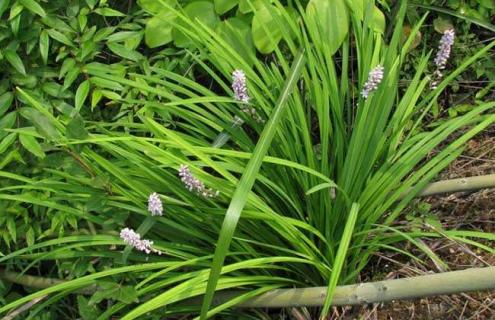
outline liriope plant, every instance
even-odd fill
[[[201,84],[168,70],[151,67],[148,74],[121,74],[91,64],[84,67],[89,80],[96,78],[119,83],[121,102],[137,110],[132,119],[122,118],[110,123],[84,123],[87,137],[76,139],[67,137],[67,124],[43,110],[47,108],[23,90],[18,91],[27,104],[44,115],[59,137],[49,141],[54,153],[67,153],[82,170],[74,175],[63,166],[50,169],[52,179],[38,180],[0,171],[0,175],[20,184],[0,191],[0,199],[26,203],[76,216],[80,226],[77,234],[39,242],[33,246],[0,257],[1,265],[12,265],[22,260],[24,273],[41,261],[69,261],[76,258],[91,259],[93,271],[72,280],[45,288],[1,307],[0,312],[6,312],[37,298],[48,297],[32,309],[31,317],[68,295],[89,287],[104,289],[110,279],[125,287],[132,299],[107,295],[116,301],[98,315],[98,319],[118,318],[135,320],[151,312],[158,318],[186,313],[206,317],[240,313],[232,307],[254,296],[275,288],[326,285],[330,290],[320,315],[327,314],[335,285],[354,282],[377,250],[392,249],[399,241],[409,241],[437,262],[439,258],[419,244],[416,238],[445,236],[492,251],[476,239],[494,240],[493,236],[479,232],[443,230],[441,234],[412,231],[394,226],[394,221],[429,182],[462,152],[465,142],[495,121],[494,103],[483,103],[467,113],[428,130],[424,125],[426,115],[447,84],[492,47],[492,43],[457,67],[447,66],[449,38],[443,38],[440,52],[425,52],[407,89],[399,86],[400,70],[420,24],[414,27],[406,41],[401,34],[406,5],[403,1],[390,39],[376,31],[372,6],[356,0],[330,7],[326,1],[311,0],[305,8],[297,1],[293,11],[288,11],[278,2],[254,7],[272,16],[275,24],[287,31],[271,56],[263,59],[242,51],[245,34],[234,28],[231,35],[219,34],[177,10],[176,27],[191,39],[198,51],[190,52],[200,71],[210,79]],[[236,288],[252,290],[220,305],[213,304],[215,292]],[[336,16],[340,27],[326,29]],[[189,298],[204,296],[202,305]]]

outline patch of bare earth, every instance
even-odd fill
[[[348,308],[335,308],[332,319],[350,319],[391,320],[414,319],[457,319],[482,320],[495,319],[495,290],[482,292],[471,292],[454,295],[433,297],[407,301],[396,301],[388,303]],[[364,276],[363,281],[399,278],[415,276],[433,272],[440,272],[450,270],[460,270],[475,267],[495,266],[495,255],[479,248],[443,237],[429,240],[422,240],[422,243],[435,253],[445,264],[430,258],[420,250],[408,243],[403,247],[424,262],[421,263],[393,252],[381,253],[375,257],[368,272],[369,277]],[[475,192],[462,192],[419,199],[417,205],[427,205],[430,216],[443,226],[444,230],[468,230],[495,233],[495,189],[486,189]],[[490,174],[495,173],[495,135],[488,131],[485,135],[469,142],[464,153],[440,175],[439,180]],[[426,231],[434,231],[435,227],[429,224],[426,216],[423,221],[422,229]],[[494,242],[475,239],[493,250]],[[412,222],[405,219],[401,224],[409,224]]]

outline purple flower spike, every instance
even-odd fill
[[[244,103],[249,103],[250,98],[248,94],[245,73],[241,70],[235,70],[232,74],[232,88],[234,92],[235,99]]]
[[[163,205],[159,195],[155,192],[151,194],[150,195],[148,199],[148,210],[151,214],[153,216],[162,216],[163,214]]]
[[[248,93],[247,86],[246,76],[243,70],[235,70],[232,74],[232,88],[234,92],[234,98],[238,101],[242,102],[243,106],[241,107],[241,111],[247,114],[251,117],[256,121],[261,123],[265,121],[257,114],[256,110],[253,106],[249,105],[250,97]],[[234,125],[242,125],[242,120],[238,117],[234,119]]]
[[[152,252],[159,254],[161,254],[161,252],[153,248],[152,249],[153,241],[142,239],[141,238],[140,234],[136,233],[134,230],[127,228],[123,228],[120,233],[120,237],[124,242],[127,245],[129,245],[140,251],[142,251],[148,254]]]
[[[448,58],[449,59],[451,52],[451,48],[454,43],[455,37],[455,31],[452,29],[447,29],[444,33],[440,41],[437,54],[434,60],[435,66],[436,64],[436,69],[433,74],[433,79],[430,85],[431,89],[436,89],[438,84],[443,76],[442,70],[445,69]]]
[[[196,178],[192,173],[187,165],[181,165],[179,169],[179,176],[186,187],[189,191],[194,192],[206,198],[210,198],[218,196],[219,192],[209,188],[206,188],[203,182]]]
[[[446,63],[451,53],[451,48],[454,43],[455,35],[454,29],[450,29],[445,31],[440,41],[440,46],[439,44],[437,55],[434,61],[438,69],[441,70],[445,68],[446,67]]]
[[[366,99],[367,99],[370,93],[378,88],[378,86],[381,82],[383,78],[384,73],[384,69],[380,64],[373,69],[369,72],[368,79],[364,85],[361,95]]]

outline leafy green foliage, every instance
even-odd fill
[[[144,36],[143,26],[139,21],[143,13],[136,7],[116,6],[105,1],[87,1],[83,0],[61,1],[16,0],[0,2],[0,27],[3,31],[0,40],[0,124],[0,170],[11,171],[41,180],[52,175],[44,170],[63,168],[75,176],[84,172],[78,154],[80,150],[77,146],[61,147],[46,142],[55,143],[64,139],[85,139],[88,135],[85,122],[124,116],[130,106],[124,106],[120,114],[117,109],[94,108],[120,96],[114,92],[115,86],[100,79],[89,78],[85,70],[92,65],[119,70],[142,70],[150,65],[137,50]],[[3,201],[4,209],[16,211],[24,207],[15,218],[6,220],[10,226],[10,231],[2,232],[1,239],[6,246],[21,240],[31,244],[37,238],[65,232],[68,227],[76,226],[75,215],[63,218],[56,210],[38,213],[46,214],[46,219],[38,219],[37,207],[26,206],[13,199]],[[20,195],[39,200],[46,199],[49,195],[47,186],[40,194],[28,189],[22,191]],[[168,53],[156,52],[164,58],[153,63],[162,66],[170,65],[170,59],[166,56],[176,54],[170,49]],[[0,188],[11,188],[11,181],[2,178]],[[23,225],[32,225],[27,230]],[[17,229],[23,232],[13,232]]]
[[[188,47],[192,45],[186,34],[179,29],[183,28],[177,15],[183,14],[212,30],[216,30],[217,34],[221,35],[224,33],[217,29],[222,18],[235,19],[236,23],[230,24],[230,28],[237,34],[242,35],[237,39],[230,37],[229,42],[234,48],[243,43],[250,52],[256,48],[260,53],[268,54],[274,51],[282,39],[282,33],[291,29],[283,23],[281,7],[286,14],[290,14],[295,20],[299,19],[298,14],[291,6],[273,5],[269,2],[260,0],[252,1],[241,0],[189,1],[183,1],[183,10],[176,12],[176,2],[168,0],[153,1],[149,0],[138,0],[139,5],[152,16],[147,22],[145,32],[145,40],[147,45],[152,48],[168,44],[172,42],[179,47]],[[333,51],[337,50],[347,33],[348,29],[349,9],[359,13],[360,19],[364,18],[363,12],[366,8],[366,1],[352,1],[347,7],[345,1],[339,0],[331,5],[326,1],[312,0],[307,3],[307,10],[309,14],[318,16],[318,23],[325,28],[320,31],[327,36],[329,43],[333,43]],[[383,33],[385,26],[385,17],[378,7],[374,6],[372,27]],[[250,26],[251,32],[245,33],[245,25]]]

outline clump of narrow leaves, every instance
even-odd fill
[[[87,226],[78,234],[38,243],[0,258],[2,264],[20,259],[61,261],[81,257],[99,257],[92,264],[94,271],[67,282],[38,291],[1,307],[0,312],[6,312],[44,294],[60,297],[110,278],[135,289],[135,297],[140,302],[116,300],[99,314],[99,318],[137,319],[151,312],[163,317],[187,313],[200,313],[203,318],[224,314],[239,314],[232,307],[251,297],[275,288],[326,285],[330,292],[321,313],[325,316],[331,304],[331,293],[337,285],[355,281],[374,253],[383,248],[393,249],[396,242],[408,241],[422,249],[416,238],[444,236],[484,248],[476,239],[494,240],[486,233],[443,229],[440,233],[411,231],[393,224],[401,212],[436,175],[460,154],[465,143],[495,121],[492,102],[478,105],[472,111],[427,130],[421,130],[425,116],[447,84],[491,48],[494,42],[446,73],[435,89],[430,89],[431,75],[426,72],[436,52],[425,52],[407,88],[398,87],[401,66],[421,24],[415,26],[407,40],[401,41],[406,3],[401,4],[390,39],[376,30],[372,5],[327,6],[326,2],[311,0],[306,8],[296,1],[295,16],[275,1],[278,12],[274,22],[287,30],[267,63],[236,48],[206,25],[177,10],[176,26],[198,49],[194,59],[211,81],[203,85],[164,68],[151,67],[147,73],[116,73],[97,68],[87,68],[87,75],[129,87],[139,92],[141,98],[115,99],[116,103],[131,103],[137,108],[133,120],[86,124],[87,138],[65,137],[66,124],[56,117],[46,117],[60,138],[48,143],[73,149],[84,171],[72,176],[63,168],[53,169],[53,177],[39,181],[16,176],[19,187],[46,192],[51,198],[40,203],[34,196],[21,198],[25,202],[79,215],[79,223]],[[241,110],[230,85],[234,70],[243,70],[250,99],[249,103],[266,122],[260,123]],[[153,248],[167,254],[160,256],[123,248],[118,232],[125,225],[153,243]],[[195,168],[188,181],[219,192],[216,197],[200,197],[193,187],[184,187],[184,168]],[[153,191],[159,193],[167,214],[150,216],[145,203]],[[234,288],[248,291],[221,305],[212,305],[213,293]],[[327,32],[320,27],[335,14],[346,19],[345,29]],[[21,95],[41,114],[45,107],[22,90]],[[0,199],[16,198],[16,190],[11,189],[0,192]],[[425,251],[430,259],[440,259],[430,251]],[[268,4],[255,10],[274,10]],[[231,122],[236,116],[243,120],[236,125]],[[192,298],[204,297],[202,305]],[[221,135],[222,143],[213,145]],[[44,305],[32,309],[38,312]]]

